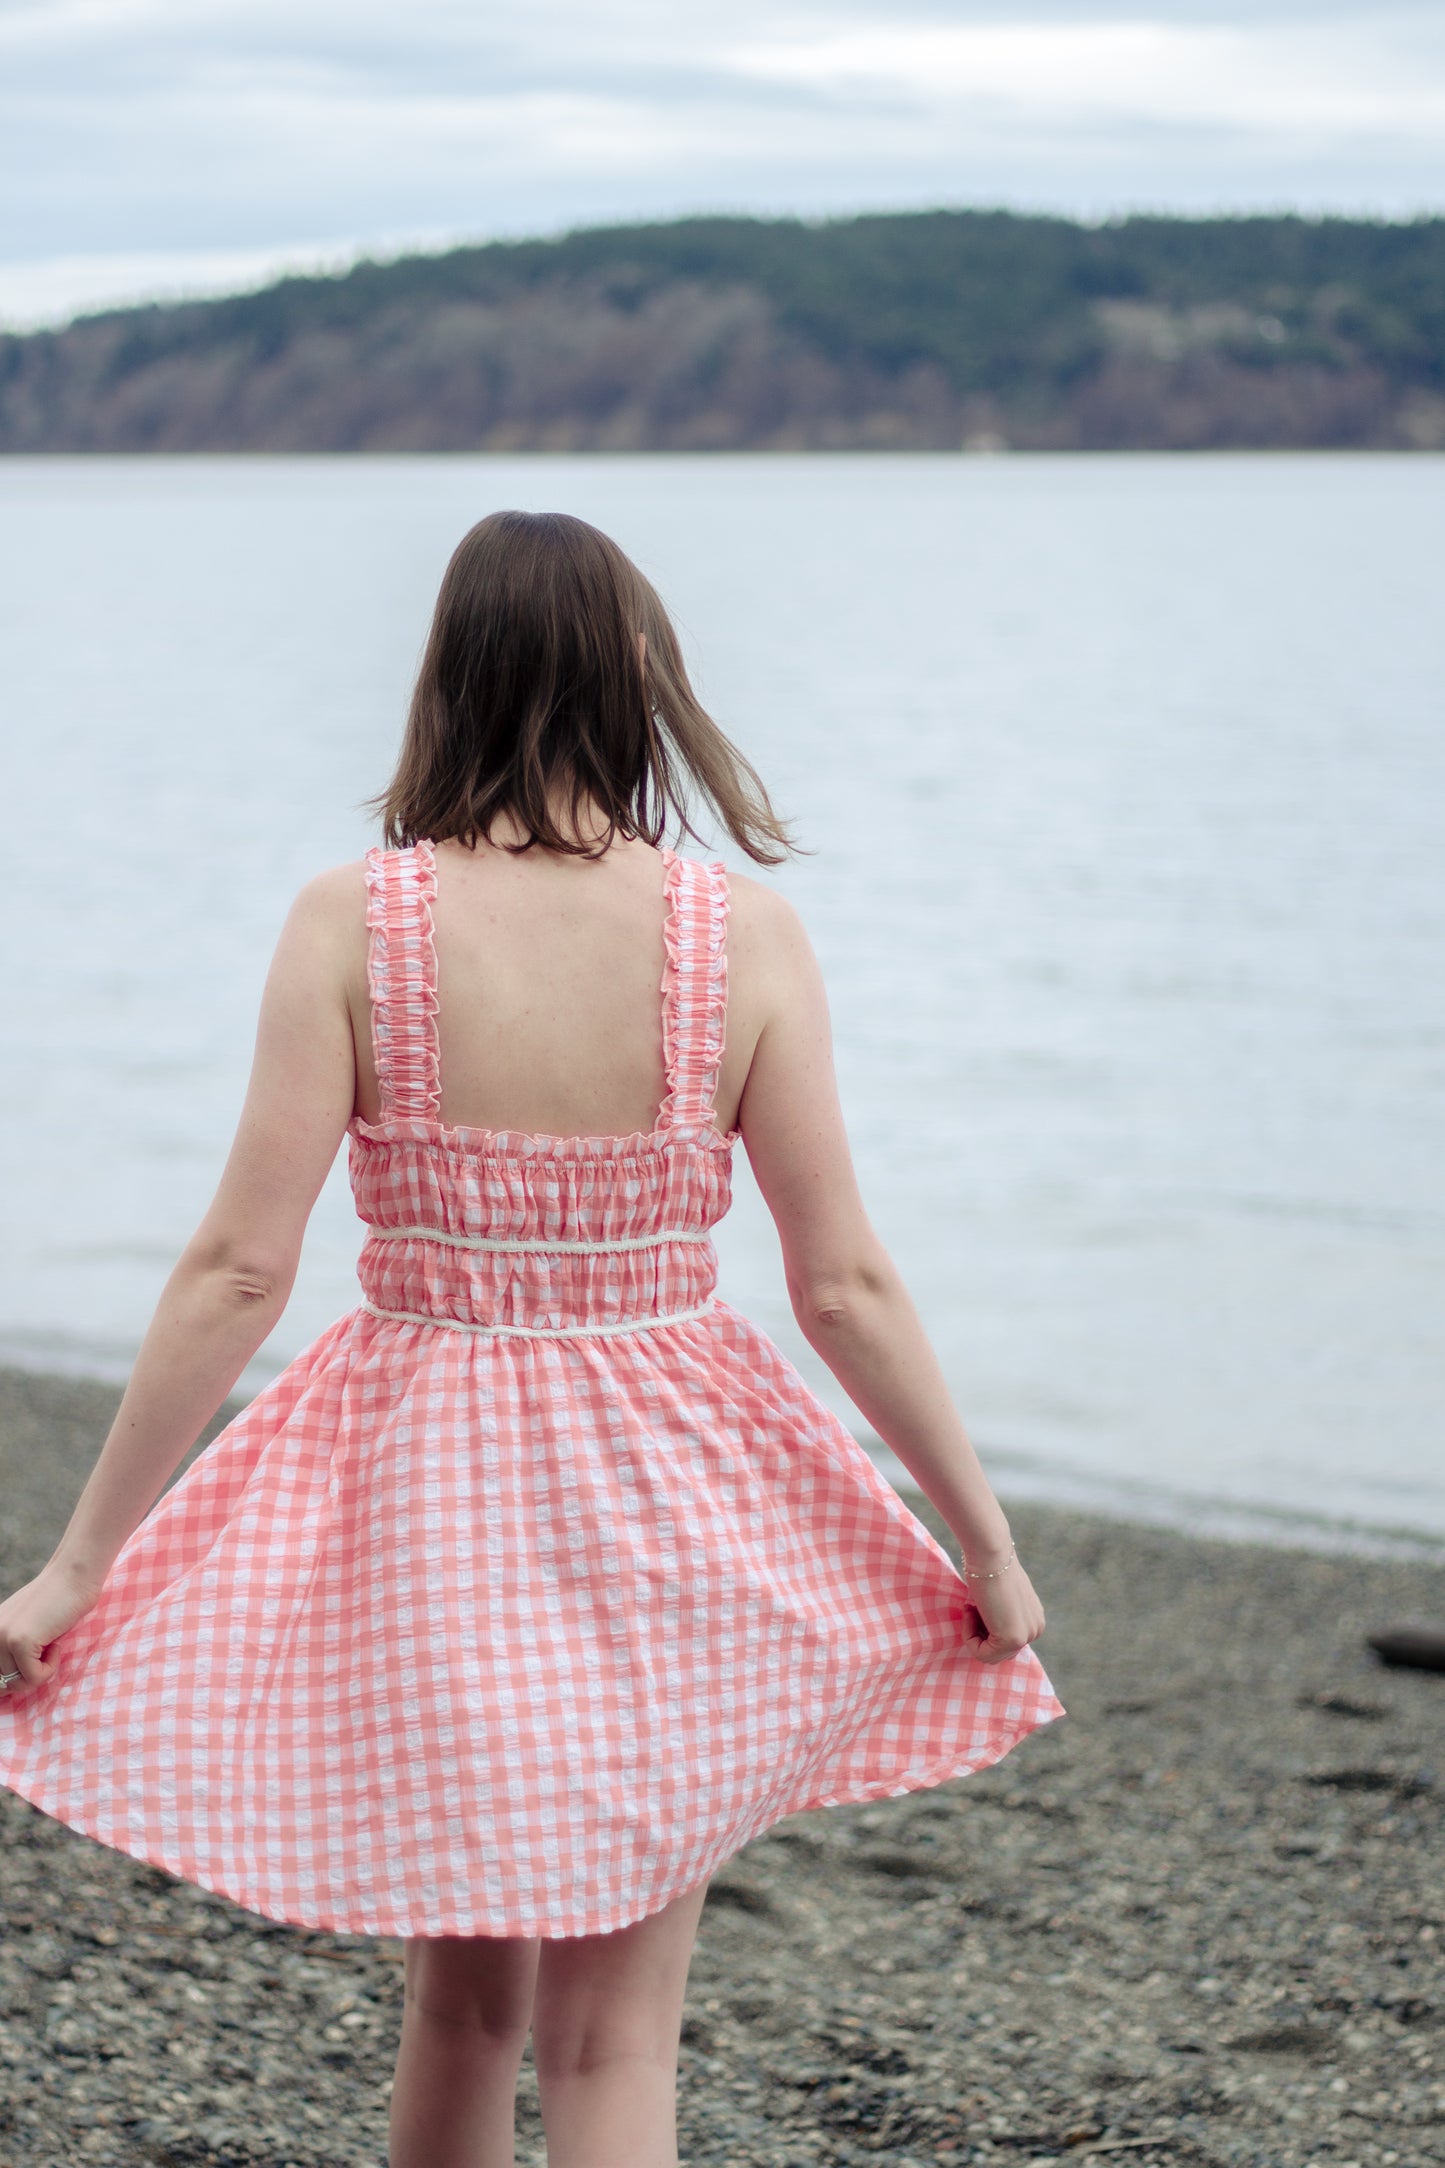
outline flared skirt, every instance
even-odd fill
[[[777,1820],[806,1809],[903,1794],[982,1768],[1063,1711],[1032,1649],[994,1666],[963,1656],[969,1596],[951,1561],[843,1426],[758,1328],[722,1303],[694,1322],[607,1340],[497,1338],[354,1313],[333,1325],[238,1416],[165,1495],[122,1552],[94,1609],[56,1647],[55,1679],[0,1710],[0,1781],[70,1826],[279,1921],[364,1934],[568,1936],[611,1931],[662,1908]]]

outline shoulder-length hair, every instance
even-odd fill
[[[777,865],[794,847],[755,769],[701,706],[690,684],[673,625],[656,591],[616,543],[593,526],[570,515],[498,511],[466,533],[447,566],[414,690],[395,774],[375,801],[389,846],[456,838],[471,847],[505,811],[515,817],[525,840],[507,845],[597,856],[618,836],[658,844],[674,821],[680,834],[699,838],[688,812],[695,794],[709,802],[732,840],[755,862]],[[606,819],[605,836],[582,841],[579,817],[590,799]]]

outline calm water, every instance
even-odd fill
[[[777,877],[806,917],[830,980],[845,1099],[871,1211],[914,1287],[973,1432],[999,1486],[1212,1526],[1367,1542],[1375,1529],[1445,1533],[1441,1311],[1445,1277],[1445,931],[1442,461],[1290,458],[6,462],[0,469],[0,677],[6,709],[5,1101],[0,1353],[31,1365],[123,1371],[175,1252],[208,1200],[240,1101],[261,977],[293,889],[371,840],[356,803],[384,780],[437,578],[461,529],[496,505],[567,508],[605,525],[654,575],[682,621],[704,691],[816,851]],[[297,1293],[258,1376],[352,1303],[357,1230],[340,1169],[318,1207]],[[746,1181],[721,1241],[725,1287],[834,1395],[791,1326],[771,1227]]]

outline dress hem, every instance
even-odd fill
[[[1057,1701],[1049,1712],[997,1728],[965,1756],[951,1755],[927,1768],[907,1770],[845,1788],[809,1792],[765,1812],[745,1836],[732,1840],[689,1880],[642,1905],[562,1923],[553,1918],[522,1924],[510,1917],[449,1914],[416,1919],[375,1912],[364,1919],[328,1911],[273,1910],[223,1883],[177,1865],[159,1849],[120,1843],[99,1834],[93,1818],[69,1814],[48,1805],[37,1795],[42,1789],[0,1778],[0,1785],[67,1828],[129,1858],[217,1896],[262,1919],[306,1931],[384,1939],[475,1937],[559,1940],[615,1932],[649,1917],[711,1876],[740,1851],[778,1823],[800,1813],[872,1802],[937,1787],[953,1778],[975,1774],[1003,1759],[1021,1740],[1067,1713]]]

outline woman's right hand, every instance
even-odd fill
[[[3,1690],[3,1698],[16,1697],[52,1678],[56,1664],[46,1652],[92,1608],[100,1591],[81,1584],[52,1561],[33,1579],[0,1604],[0,1674],[19,1673],[21,1678]]]
[[[1014,1657],[1043,1633],[1045,1620],[1042,1606],[1018,1558],[995,1580],[964,1578],[972,1614],[970,1628],[963,1643],[964,1654],[981,1662],[997,1663]]]

